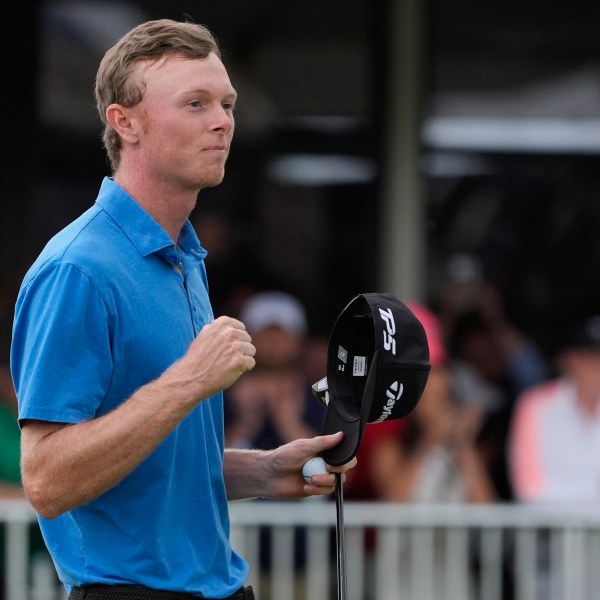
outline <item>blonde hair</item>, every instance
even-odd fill
[[[109,105],[115,103],[128,107],[135,106],[143,99],[144,87],[140,79],[132,76],[139,61],[156,60],[166,56],[181,56],[189,58],[206,58],[212,51],[221,59],[221,54],[216,38],[205,26],[191,22],[180,22],[168,19],[157,19],[140,24],[125,34],[105,54],[98,68],[95,83],[95,93],[96,107],[104,127],[102,140],[114,174],[120,163],[121,140],[116,131],[111,127],[106,118],[106,111]]]

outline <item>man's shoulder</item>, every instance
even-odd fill
[[[33,278],[41,271],[53,270],[69,265],[87,271],[98,266],[104,266],[115,261],[115,247],[119,244],[123,245],[123,236],[116,236],[111,233],[112,225],[109,217],[97,205],[93,205],[79,217],[59,231],[48,241],[27,273],[25,280]]]

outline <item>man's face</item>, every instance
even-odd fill
[[[195,59],[172,57],[152,63],[141,63],[138,68],[145,87],[144,98],[132,111],[133,118],[137,120],[139,140],[133,151],[142,153],[140,157],[144,170],[149,169],[149,176],[169,183],[175,189],[198,189],[219,184],[222,180],[234,130],[233,110],[236,99],[236,94],[223,64],[213,52],[205,59]]]

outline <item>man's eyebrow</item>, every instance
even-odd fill
[[[185,96],[190,95],[196,94],[207,95],[215,95],[214,91],[203,88],[196,88],[184,91],[181,95]],[[236,99],[238,95],[235,89],[233,89],[224,95],[225,99],[226,98]]]

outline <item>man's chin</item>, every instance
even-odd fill
[[[222,183],[224,176],[224,170],[220,173],[216,173],[212,176],[206,176],[202,178],[201,183],[201,188],[206,188],[215,187]]]

